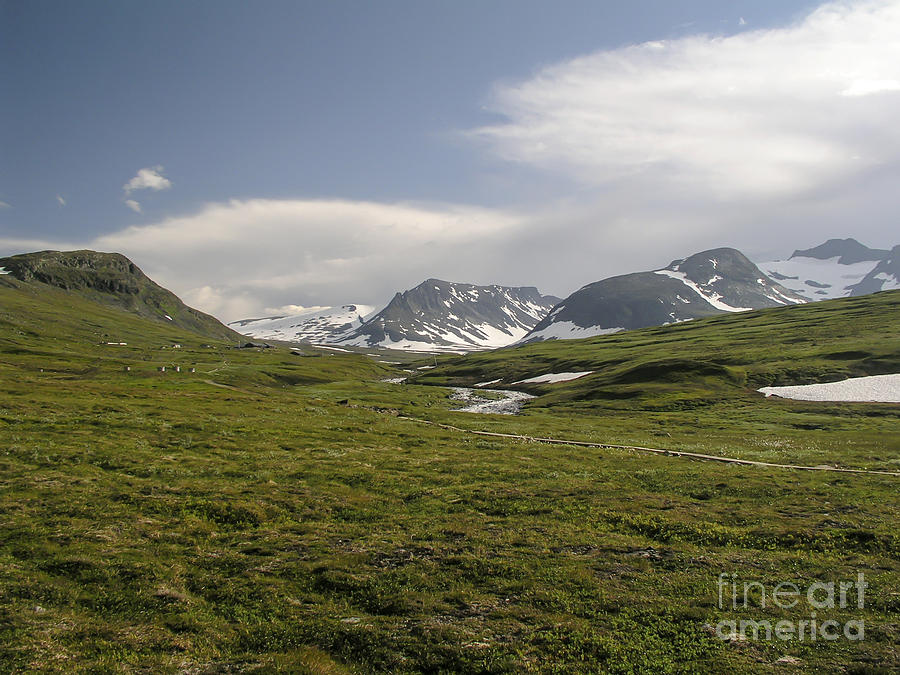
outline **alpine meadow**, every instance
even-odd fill
[[[900,0],[613,2],[527,0],[446,3],[189,0],[131,3],[0,0],[3,44],[0,174],[0,673],[310,674],[521,673],[643,675],[814,673],[881,675],[900,672],[900,258],[897,233],[900,89]]]

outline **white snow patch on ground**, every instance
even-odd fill
[[[721,301],[721,295],[717,293],[710,293],[706,292],[696,283],[688,278],[684,273],[665,269],[655,271],[656,274],[667,276],[671,278],[679,280],[686,286],[692,290],[714,307],[723,311],[736,312],[750,311],[753,308],[741,308],[731,306]]]
[[[165,319],[166,319],[170,321],[173,321],[172,317],[167,314],[164,315]]]
[[[525,401],[536,397],[523,392],[503,390],[489,390],[483,389],[476,392],[471,388],[454,388],[450,398],[454,400],[458,400],[470,404],[454,411],[474,413],[514,415],[518,413]],[[499,399],[488,399],[481,396],[480,392],[489,392],[504,395]]]
[[[313,345],[318,348],[333,351],[347,353],[355,353],[350,350],[340,348],[331,346],[323,345]]]
[[[5,267],[1,268],[0,269],[0,275],[6,275],[10,274],[10,270],[9,272]]]
[[[473,387],[479,388],[488,386],[500,383],[502,381],[502,377],[494,380],[474,384]]]
[[[399,377],[397,378],[389,378],[381,379],[380,382],[387,383],[396,384],[400,384],[406,381],[407,377]]]
[[[537,339],[547,340],[554,339],[577,339],[616,333],[624,330],[624,327],[605,328],[598,326],[581,327],[570,321],[559,321],[551,324],[538,332],[532,333],[526,336],[528,340]]]
[[[515,382],[512,384],[535,383],[553,383],[573,380],[593,373],[595,371],[584,371],[580,372],[567,372],[541,375]]]
[[[797,400],[843,402],[875,402],[900,403],[900,374],[890,374],[846,379],[838,382],[807,385],[772,387],[765,387],[757,390],[766,395]]]
[[[450,346],[403,339],[395,341],[389,338],[382,341],[376,344],[369,344],[365,337],[352,341],[345,341],[341,343],[352,346],[378,347],[400,351],[418,352],[431,353],[435,352],[446,353],[464,353],[469,350],[461,349],[458,345],[454,346]]]

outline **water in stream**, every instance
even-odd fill
[[[514,415],[519,413],[524,402],[535,397],[529,394],[516,391],[475,389],[460,387],[454,387],[450,399],[458,400],[467,404],[466,406],[455,410],[461,412]],[[488,398],[480,395],[484,393],[500,394],[503,398]]]

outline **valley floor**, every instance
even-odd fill
[[[463,427],[548,434],[564,430],[580,438],[644,443],[772,460],[897,467],[897,408],[841,409],[827,428],[804,432],[763,421],[779,402],[761,401],[761,415],[737,409],[729,421],[700,413],[573,416],[563,420],[536,412],[515,418],[454,414],[446,389],[360,380],[281,388],[261,387],[235,369],[215,373],[231,390],[202,381],[215,364],[200,365],[197,379],[144,372],[83,374],[27,370],[5,364],[0,409],[3,433],[0,563],[3,594],[0,663],[5,671],[90,671],[247,672],[280,669],[297,672],[587,672],[765,672],[789,655],[792,672],[888,672],[899,667],[897,478],[823,474],[705,463],[637,453],[474,437],[385,415],[392,409]],[[749,610],[718,606],[719,574],[764,583],[856,580],[861,571],[867,580],[866,605],[826,613],[838,621],[865,620],[866,640],[853,642],[718,639],[714,627],[727,619],[794,620],[807,614],[760,605],[754,596]],[[791,420],[822,421],[829,412],[782,401],[793,410]]]
[[[771,384],[837,367],[849,370],[895,367],[897,352],[877,331],[896,336],[894,311],[886,319],[848,347],[794,332],[804,362],[747,337],[749,355],[734,348],[735,336],[774,316],[781,336],[785,323],[779,312],[729,319],[729,366],[710,362],[725,325],[716,320],[681,327],[439,361],[386,365],[369,356],[323,350],[237,349],[115,317],[117,347],[102,344],[84,327],[109,323],[100,308],[46,309],[30,295],[9,293],[0,316],[0,633],[0,672],[343,673],[393,672],[714,673],[884,673],[900,671],[900,535],[897,530],[899,477],[700,462],[677,453],[698,453],[780,464],[900,471],[900,408],[895,404],[830,403],[767,399],[755,391],[762,376]],[[514,382],[547,372],[594,372],[566,382],[528,384],[535,395],[518,416],[462,414],[446,383]],[[779,583],[803,590],[832,581],[852,600],[819,609],[802,594],[793,608],[772,602]],[[470,430],[669,450],[659,455],[622,448],[575,446],[470,434]],[[765,625],[794,627],[792,639],[765,636]],[[812,613],[820,628],[839,639],[810,638]],[[851,302],[801,312],[865,307]],[[740,634],[747,619],[763,634]],[[765,352],[785,361],[761,365]]]

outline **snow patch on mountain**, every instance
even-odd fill
[[[884,259],[880,261],[874,269],[860,282],[854,287],[851,295],[857,296],[877,292],[896,289],[900,288],[900,245],[893,248]]]
[[[728,312],[736,312],[749,311],[753,308],[744,308],[731,306],[721,300],[722,296],[720,294],[703,289],[699,284],[691,280],[682,272],[679,271],[667,269],[657,270],[654,273],[679,280],[686,286],[717,309]],[[717,281],[722,280],[721,276],[716,275],[708,281],[706,285],[710,285]],[[718,261],[712,260],[710,262],[716,265]]]
[[[822,300],[863,295],[892,288],[900,275],[897,268],[900,252],[896,246],[892,251],[881,249],[872,249],[851,238],[843,239],[831,239],[811,249],[796,250],[789,259],[758,263],[761,270],[784,286],[810,300]],[[886,278],[878,276],[885,273]]]
[[[622,327],[605,328],[600,326],[592,326],[582,327],[570,321],[557,321],[552,323],[545,328],[535,331],[527,335],[527,341],[562,339],[577,339],[612,334],[626,330]]]
[[[826,259],[819,259],[803,257],[793,257],[787,260],[765,262],[758,264],[761,270],[787,288],[811,300],[823,300],[849,296],[855,286],[877,266],[877,261],[864,261],[848,264],[839,262],[839,255]]]
[[[330,344],[338,342],[347,334],[362,325],[365,316],[369,315],[376,309],[370,305],[349,304],[338,307],[328,307],[312,309],[292,315],[239,320],[227,325],[235,330],[252,338],[319,344]]]
[[[411,290],[396,294],[389,305],[342,339],[341,344],[365,347],[378,347],[414,351],[461,352],[496,348],[510,345],[525,336],[547,313],[558,302],[558,298],[542,295],[533,287],[480,286],[429,279]]]
[[[732,313],[806,302],[804,298],[767,278],[755,265],[736,249],[720,248],[698,253],[687,258],[673,261],[667,268],[610,277],[583,287],[561,302],[522,342],[552,339],[574,339],[646,327],[673,324],[727,312]]]
[[[471,350],[463,349],[450,345],[444,345],[426,341],[419,341],[403,339],[399,340],[386,340],[376,344],[372,344],[364,338],[356,338],[341,343],[349,346],[366,347],[375,347],[400,351],[430,353],[437,352],[442,353],[461,354]]]
[[[875,274],[874,278],[885,282],[882,286],[882,290],[893,290],[900,289],[900,280],[885,273]]]

